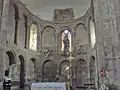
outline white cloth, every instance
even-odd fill
[[[31,88],[31,90],[66,90],[66,84],[64,83],[55,83],[51,82],[53,83],[49,82],[51,83],[47,82],[41,82],[39,83],[32,83]]]

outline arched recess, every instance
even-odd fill
[[[89,20],[89,36],[90,40],[89,38],[90,42],[89,41],[90,44],[90,48],[93,48],[96,42],[95,27],[95,25],[91,17]]]
[[[75,75],[76,73],[76,86],[82,86],[86,83],[87,79],[87,70],[86,66],[87,64],[85,60],[83,59],[79,59],[76,64]]]
[[[25,61],[23,56],[21,55],[19,55],[20,65],[20,88],[24,88],[25,84]]]
[[[42,81],[45,82],[55,82],[57,73],[57,67],[55,63],[51,60],[47,60],[43,63],[42,72]]]
[[[29,42],[29,49],[35,51],[37,50],[37,34],[38,30],[37,23],[35,22],[31,24],[30,29]]]
[[[62,28],[62,29],[60,33],[60,42],[61,48],[60,46],[61,50],[61,53],[64,55],[69,55],[70,52],[72,52],[72,31],[69,27],[66,27]]]
[[[24,19],[24,23],[25,35],[24,33],[25,37],[24,48],[28,47],[27,46],[28,33],[28,24],[27,26],[28,22],[28,18],[27,15],[23,14]]]
[[[14,53],[11,51],[7,51],[6,54],[8,55],[9,61],[9,66],[13,65],[11,64],[16,64]]]
[[[12,51],[7,51],[6,54],[6,70],[8,70],[8,74],[11,79],[14,84],[15,81],[15,84],[12,85],[19,85],[19,79],[20,81],[19,74],[20,74],[19,70],[19,66],[20,66],[16,61],[15,53]]]
[[[59,68],[59,73],[60,79],[58,79],[62,82],[68,82],[70,78],[69,74],[70,68],[70,61],[66,60],[65,60],[61,62]]]
[[[81,45],[88,44],[88,33],[87,33],[85,25],[81,23],[77,24],[76,27],[75,31],[76,31],[75,38],[76,40],[75,39],[76,47]]]
[[[35,66],[36,68],[35,63],[35,58],[31,58],[29,62],[29,74],[28,74],[31,80],[33,80],[35,77]]]
[[[18,5],[13,4],[14,12],[14,16],[15,24],[15,28],[14,39],[14,43],[17,44],[18,31],[18,27],[19,15],[19,10],[17,6]]]
[[[47,26],[43,28],[42,37],[42,47],[52,47],[56,46],[56,34],[55,36],[56,31],[54,27],[50,26]]]
[[[95,84],[95,80],[96,72],[95,61],[95,57],[93,55],[90,59],[90,83]]]

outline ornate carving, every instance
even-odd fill
[[[44,48],[42,51],[46,58],[47,57],[48,59],[48,57],[53,56],[53,50],[50,48]]]
[[[76,52],[78,55],[82,54],[86,54],[87,53],[87,49],[86,45],[80,45],[76,47]]]

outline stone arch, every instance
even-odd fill
[[[42,35],[42,47],[47,47],[45,46],[49,47],[53,47],[56,46],[56,33],[55,35],[56,31],[55,28],[52,26],[48,26],[50,25],[46,26],[43,28]]]
[[[31,81],[32,79],[32,82],[35,77],[36,65],[36,59],[35,58],[31,58],[29,62],[29,74],[28,74]]]
[[[72,29],[70,27],[66,26],[62,27],[60,31],[61,31],[60,34],[59,39],[60,37],[60,43],[59,41],[60,45],[59,43],[60,46],[60,50],[61,48],[62,55],[68,55],[68,53],[72,52],[73,38]],[[66,33],[65,34],[65,32],[66,32]]]
[[[36,59],[34,58],[29,59],[33,62],[34,66],[34,72],[35,74],[36,63]]]
[[[86,28],[85,24],[81,23],[78,23],[75,27],[75,31],[76,29],[79,25],[83,25],[83,27],[84,27],[86,32],[87,32],[87,28]]]
[[[6,70],[8,70],[8,74],[14,84],[13,85],[19,85],[19,74],[20,74],[19,70],[19,66],[20,66],[18,62],[17,63],[17,58],[14,51],[10,50],[9,50],[7,51],[6,52],[6,59],[8,59],[6,62],[7,68],[6,66]],[[5,72],[6,72],[6,71],[5,70]],[[14,82],[15,82],[16,83],[14,83]]]
[[[71,26],[64,26],[59,29],[61,29],[60,32],[61,32],[67,29],[68,30],[72,33],[73,31]]]
[[[51,28],[55,31],[53,32],[56,32],[55,28],[52,26],[48,25],[44,27],[42,33],[43,34],[46,28],[50,27]]]
[[[19,57],[20,63],[20,88],[24,88],[25,84],[25,61],[23,56],[21,55],[17,56]]]
[[[75,70],[76,78],[76,83],[75,81],[76,85],[77,86],[83,86],[87,81],[87,70],[86,66],[87,64],[85,60],[83,59],[79,59],[76,64]]]
[[[18,31],[18,27],[19,17],[19,9],[16,4],[13,4],[14,12],[15,12],[14,16],[15,24],[15,28],[14,39],[14,43],[17,44]]]
[[[90,57],[90,60],[89,66],[91,67],[89,67],[90,69],[89,73],[90,71],[90,83],[95,84],[95,76],[96,72],[95,61],[95,57],[93,56]]]
[[[57,67],[55,63],[51,60],[47,60],[43,63],[42,68],[42,81],[50,82],[54,82],[56,79],[57,71]]]
[[[13,65],[11,64],[16,64],[15,56],[13,52],[11,51],[7,51],[6,54],[8,55],[9,61],[9,66]]]
[[[88,44],[88,35],[85,25],[82,23],[78,23],[75,28],[75,39],[76,47],[80,47],[78,46],[80,45]]]
[[[30,24],[29,35],[29,48],[32,50],[36,51],[37,49],[37,40],[38,34],[37,34],[39,29],[38,26],[37,22],[33,21],[31,25]]]
[[[25,34],[24,35],[25,39],[24,44],[24,48],[27,48],[27,44],[28,36],[28,18],[26,14],[23,14],[24,20],[24,26]]]
[[[69,73],[70,65],[70,61],[69,60],[65,60],[61,62],[59,66],[59,73],[60,79],[58,79],[62,82],[68,82],[69,78]]]
[[[10,76],[11,73],[10,70],[13,65],[16,64],[14,53],[11,51],[7,51],[5,55],[5,76]]]
[[[71,64],[70,63],[70,61],[68,60],[64,60],[60,63],[59,68],[59,75],[61,75],[61,72],[62,64],[67,63]]]

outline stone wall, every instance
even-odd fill
[[[4,0],[2,20],[1,26],[0,37],[0,56],[1,60],[0,69],[0,73],[2,74],[1,79],[3,78],[4,74],[4,70],[9,69],[9,67],[12,72],[11,67],[17,66],[17,70],[15,67],[15,73],[16,73],[20,74],[19,67],[22,63],[24,66],[24,71],[25,77],[27,83],[33,75],[33,73],[31,72],[35,71],[34,75],[36,75],[37,79],[42,80],[43,76],[43,67],[46,62],[51,61],[55,64],[56,72],[56,81],[59,76],[60,70],[60,64],[61,66],[63,62],[70,62],[72,63],[72,70],[73,68],[72,77],[73,81],[75,81],[76,77],[75,76],[75,70],[76,66],[80,66],[76,63],[79,62],[84,62],[86,71],[82,73],[86,73],[87,79],[85,80],[85,84],[89,78],[89,71],[90,57],[94,56],[96,59],[96,47],[91,48],[90,45],[90,28],[89,23],[90,19],[93,19],[92,9],[91,6],[87,12],[86,12],[84,16],[76,19],[72,18],[72,20],[71,20],[60,22],[46,21],[41,19],[34,15],[26,8],[24,4],[23,4],[18,0]],[[71,61],[66,57],[61,55],[61,32],[66,29],[69,29],[71,32],[72,40],[71,44],[72,48],[72,51],[71,56],[74,57]],[[32,24],[36,24],[38,29],[37,32],[37,51],[32,51],[29,49],[30,29],[30,28]],[[25,15],[28,18],[27,25],[25,28]],[[25,38],[26,34],[25,35],[25,31],[27,27],[27,38],[26,39],[27,43],[26,43],[25,42]],[[17,45],[15,42],[15,38],[16,36],[17,41]],[[18,26],[15,26],[15,23],[18,23]],[[15,33],[17,29],[17,35],[15,36]],[[13,61],[11,65],[9,61]],[[26,44],[26,47],[25,48],[25,44]]]
[[[30,74],[30,68],[34,68],[33,67],[29,67],[30,64],[35,64],[35,70],[33,71],[36,71],[36,68],[39,66],[36,64],[39,64],[39,57],[40,53],[36,51],[36,52],[30,50],[29,47],[29,39],[30,25],[34,22],[39,23],[39,21],[40,19],[35,16],[31,13],[29,11],[19,0],[4,0],[3,8],[3,12],[1,26],[0,35],[1,39],[0,37],[1,44],[0,42],[1,55],[0,56],[1,60],[0,71],[2,75],[1,76],[1,80],[3,80],[2,77],[3,79],[2,74],[4,77],[4,70],[9,69],[11,74],[11,69],[14,65],[18,65],[18,69],[20,70],[19,66],[22,62],[23,65],[22,61],[23,59],[24,65],[24,73],[26,81],[28,78],[28,74]],[[14,43],[15,27],[15,9],[14,4],[17,8],[19,13],[18,23],[17,36],[17,44]],[[27,27],[27,44],[25,49],[25,23],[24,16],[25,14],[28,18]],[[16,77],[18,76],[16,75],[20,75],[20,71],[16,71],[15,73]],[[34,58],[34,62],[33,63],[29,63],[33,60]],[[16,63],[11,62],[13,59],[15,62]],[[39,24],[36,25],[39,27]],[[39,28],[38,31],[39,33]],[[22,59],[20,58],[23,57]],[[17,77],[16,79],[17,81]],[[10,53],[7,53],[8,52]],[[13,64],[10,64],[11,63]]]
[[[100,84],[107,83],[114,83],[119,85],[119,77],[120,79],[119,75],[120,71],[119,70],[119,57],[118,59],[120,51],[119,50],[119,41],[120,43],[119,36],[119,14],[120,16],[119,7],[120,9],[119,4],[119,0],[96,0],[94,3],[94,12],[95,16],[96,30],[97,46],[98,65],[99,71],[100,73],[100,70],[103,70],[106,74],[105,80],[102,80],[104,79],[100,77]]]

